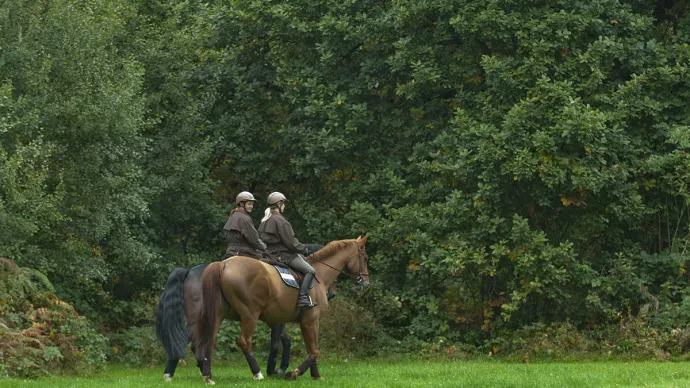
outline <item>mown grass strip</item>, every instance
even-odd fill
[[[214,377],[220,386],[260,387],[264,388],[275,387],[327,386],[350,387],[579,387],[690,387],[690,369],[685,362],[593,362],[571,363],[541,363],[521,364],[496,361],[420,361],[409,360],[401,361],[368,360],[351,362],[322,362],[319,369],[327,381],[314,381],[307,375],[294,382],[273,378],[260,382],[254,382],[246,365],[240,361],[214,368]],[[44,378],[37,380],[0,379],[0,388],[8,387],[166,387],[171,388],[204,386],[198,372],[190,366],[178,368],[173,384],[162,382],[163,366],[153,369],[131,369],[121,366],[110,366],[108,371],[90,376],[65,376]]]

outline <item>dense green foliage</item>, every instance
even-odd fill
[[[260,198],[277,189],[292,199],[287,214],[302,241],[323,243],[369,232],[373,289],[358,302],[370,342],[383,346],[460,343],[497,351],[514,348],[515,333],[565,325],[573,330],[621,330],[638,321],[669,335],[690,326],[690,292],[686,254],[690,230],[690,6],[687,1],[604,0],[580,1],[367,0],[170,2],[154,0],[91,1],[51,0],[36,2],[9,0],[0,6],[0,255],[46,273],[60,296],[106,328],[119,329],[150,323],[154,302],[171,268],[216,260],[224,250],[218,234],[237,191],[248,189]],[[668,349],[685,353],[685,345]]]

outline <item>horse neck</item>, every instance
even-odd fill
[[[354,243],[350,244],[347,244],[347,247],[338,250],[327,256],[315,258],[310,261],[316,272],[316,276],[325,288],[328,289],[334,282],[345,266],[347,262],[354,253],[352,251],[355,247]]]

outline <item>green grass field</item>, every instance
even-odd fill
[[[275,387],[296,387],[301,386],[318,387],[433,387],[437,386],[460,387],[690,387],[690,365],[685,362],[593,362],[571,363],[539,363],[523,364],[494,361],[394,361],[370,360],[351,362],[324,362],[319,368],[326,381],[313,381],[307,374],[296,381],[286,381],[276,378],[269,378],[260,382],[254,382],[245,363],[234,363],[214,368],[214,377],[218,386]],[[179,367],[172,383],[163,383],[163,365],[154,369],[129,369],[119,366],[112,366],[105,372],[87,377],[76,377],[70,376],[45,378],[38,380],[0,380],[0,387],[159,387],[200,387],[204,385],[197,370],[191,366]]]

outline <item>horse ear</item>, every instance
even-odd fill
[[[358,239],[361,245],[364,246],[368,238],[368,233],[364,233],[366,234],[362,237],[361,235]]]

